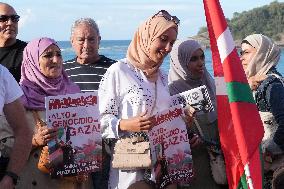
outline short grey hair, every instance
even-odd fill
[[[80,25],[83,24],[87,24],[97,31],[98,36],[100,36],[100,33],[99,28],[96,22],[91,18],[79,18],[81,19],[76,20],[72,26],[71,31],[71,35],[72,37],[75,29],[76,28]]]

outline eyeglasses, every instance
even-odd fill
[[[20,17],[19,15],[9,15],[11,16],[5,15],[0,15],[0,22],[7,22],[10,18],[11,20],[11,21],[15,23],[19,21]]]
[[[154,17],[161,16],[165,18],[165,19],[169,21],[173,21],[176,25],[179,25],[180,21],[176,16],[173,16],[169,14],[166,10],[161,10],[152,17]]]
[[[205,60],[205,56],[203,52],[203,54],[199,56],[192,56],[190,60],[192,62],[194,62],[200,59],[200,60],[204,61],[202,60]]]

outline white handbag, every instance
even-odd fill
[[[151,167],[150,145],[151,144],[147,141],[143,141],[137,140],[134,138],[125,138],[118,140],[115,145],[113,159],[112,164],[113,168],[118,168],[122,170],[141,169],[146,169]]]

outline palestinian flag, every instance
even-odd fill
[[[260,158],[260,153],[259,149],[264,132],[263,126],[254,100],[238,55],[233,39],[228,27],[219,2],[218,0],[203,0],[212,53],[212,56],[217,97],[218,125],[221,144],[225,159],[227,177],[230,189],[254,189],[262,189],[262,168]]]

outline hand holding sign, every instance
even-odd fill
[[[183,118],[187,126],[190,126],[193,121],[193,119],[195,115],[196,112],[194,108],[189,105],[184,109],[184,114]]]
[[[43,127],[38,128],[36,132],[33,137],[33,145],[36,146],[42,146],[47,145],[47,143],[51,140],[56,138],[57,136],[57,130],[59,129],[55,128],[48,128],[47,126],[43,126]]]

